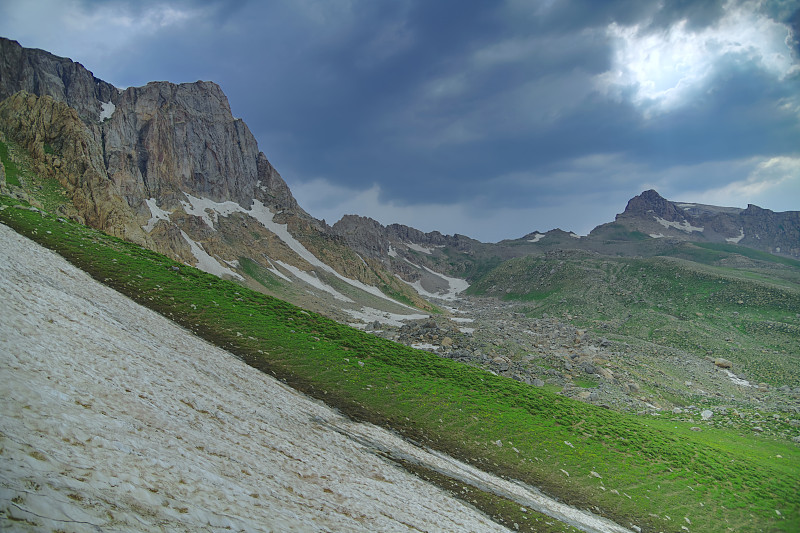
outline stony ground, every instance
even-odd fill
[[[463,297],[454,302],[438,302],[449,306],[449,315],[410,321],[399,327],[376,322],[367,326],[367,330],[382,336],[534,385],[548,387],[560,394],[620,411],[698,422],[699,426],[720,425],[793,440],[800,443],[800,387],[770,387],[762,383],[752,383],[727,361],[633,339],[613,339],[572,326],[569,316],[531,318],[520,312],[521,305],[490,298]]]

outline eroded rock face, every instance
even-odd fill
[[[657,216],[663,219],[671,222],[682,221],[685,217],[681,210],[673,203],[663,198],[654,190],[649,190],[629,200],[624,212],[621,216],[639,216],[643,217],[652,216]]]
[[[88,165],[110,178],[127,204],[141,216],[147,215],[141,204],[146,198],[158,198],[171,207],[183,199],[182,191],[218,202],[232,200],[249,209],[254,198],[278,210],[291,210],[307,216],[298,206],[287,185],[257,146],[256,140],[243,121],[232,116],[227,98],[219,86],[211,82],[180,84],[156,82],[122,91],[99,79],[79,63],[40,50],[24,48],[14,41],[0,37],[0,101],[23,91],[28,96],[49,97],[54,102],[67,104],[56,113],[65,113],[68,105],[83,124],[82,128],[74,121],[65,134],[83,129],[81,144],[86,144],[91,160]],[[50,127],[46,124],[60,118],[52,114],[53,105],[41,106],[29,118],[22,115],[33,110],[31,104],[24,108],[15,103],[15,111],[3,118],[12,129],[34,126],[38,129],[25,137],[25,147],[41,160],[45,144],[58,149],[65,141],[58,140],[62,125]],[[48,128],[47,140],[35,136]],[[63,153],[60,160],[67,160],[70,154]],[[98,146],[88,146],[93,140]]]
[[[138,225],[131,209],[121,198],[115,184],[108,179],[103,162],[100,147],[93,141],[92,136],[80,119],[76,110],[49,96],[41,97],[22,91],[0,102],[0,126],[5,133],[23,147],[31,157],[34,172],[38,175],[57,179],[67,191],[75,214],[81,221],[106,232],[145,245],[149,243],[147,236]]]
[[[111,84],[97,78],[81,64],[66,58],[59,57],[42,50],[25,48],[15,41],[0,37],[0,101],[20,91],[24,91],[41,96],[51,96],[54,100],[65,103],[77,111],[79,117],[84,121],[93,122],[100,121],[101,102],[114,102],[119,91]]]
[[[120,95],[113,113],[103,124],[103,145],[109,176],[119,187],[129,204],[137,205],[147,198],[158,198],[171,208],[184,198],[183,191],[219,202],[231,200],[246,208],[250,207],[254,198],[280,210],[297,210],[298,206],[287,185],[258,148],[255,138],[243,121],[232,116],[227,98],[216,83],[199,81],[194,83],[176,85],[168,82],[152,82],[143,87],[128,88]]]

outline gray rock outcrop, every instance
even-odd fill
[[[102,103],[109,102],[115,103],[118,97],[118,89],[111,84],[97,78],[82,65],[69,59],[56,56],[43,50],[24,48],[16,41],[0,37],[0,101],[18,92],[23,91],[40,96],[51,96],[54,100],[66,103],[70,107],[76,110],[81,119],[88,122],[99,122]]]
[[[117,184],[128,203],[135,207],[148,198],[157,198],[171,208],[184,199],[183,192],[220,202],[231,200],[249,210],[254,198],[279,210],[301,211],[286,184],[258,147],[254,137],[244,122],[232,116],[227,98],[219,86],[212,82],[199,82],[178,85],[166,82],[152,82],[143,87],[127,88],[118,98],[114,112],[103,124],[103,145],[109,177]]]

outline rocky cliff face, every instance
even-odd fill
[[[335,223],[331,229],[332,233],[340,237],[352,248],[362,254],[379,259],[385,259],[398,252],[402,253],[412,250],[426,254],[431,255],[435,249],[448,247],[461,252],[470,252],[480,242],[462,235],[444,235],[437,231],[426,233],[411,227],[399,224],[392,224],[385,226],[373,219],[356,215],[345,215],[342,219]]]
[[[326,298],[353,304],[363,293],[391,302],[384,292],[427,308],[416,292],[387,271],[371,257],[360,257],[324,224],[300,209],[285,181],[258,148],[256,140],[244,122],[233,117],[225,93],[213,82],[178,84],[159,82],[121,90],[96,78],[80,64],[39,50],[24,49],[16,42],[0,38],[0,131],[24,153],[27,177],[22,180],[25,198],[36,198],[42,179],[56,178],[62,187],[65,202],[57,209],[104,231],[133,241],[223,277],[230,277],[311,308]],[[297,289],[310,286],[318,298],[309,300],[306,291]]]
[[[444,235],[437,231],[426,233],[411,227],[399,224],[384,226],[374,219],[355,215],[346,215],[331,227],[331,232],[359,254],[380,263],[386,269],[394,273],[406,282],[421,282],[425,290],[433,293],[442,288],[449,288],[448,284],[431,279],[432,270],[458,276],[463,276],[463,269],[459,270],[454,255],[471,255],[476,249],[487,246],[477,241],[461,235]]]
[[[228,100],[219,86],[209,81],[178,85],[166,82],[154,82],[142,87],[132,87],[123,91],[97,78],[80,64],[41,50],[23,48],[17,42],[0,37],[0,101],[22,91],[38,96],[47,96],[75,110],[88,132],[102,147],[103,165],[130,205],[136,210],[147,197],[163,198],[172,206],[183,191],[218,201],[232,200],[247,208],[254,197],[279,209],[299,209],[283,179],[258,149],[256,141],[243,121],[232,116]]]
[[[95,122],[100,121],[101,103],[115,101],[119,91],[111,84],[94,77],[92,73],[80,64],[65,58],[57,57],[43,50],[23,48],[18,42],[0,37],[0,100],[7,98],[13,94],[22,91],[41,96],[51,96],[54,100],[63,102],[77,111],[79,117],[86,122]]]
[[[218,202],[231,200],[246,208],[251,206],[253,199],[257,199],[280,210],[289,210],[301,212],[287,185],[258,148],[255,139],[244,122],[232,116],[227,98],[219,86],[211,82],[200,82],[177,85],[165,82],[154,82],[142,87],[129,88],[121,93],[109,118],[102,123],[103,146],[108,173],[131,205],[140,205],[146,198],[157,198],[174,208],[186,192]]]
[[[30,155],[31,171],[39,177],[56,179],[64,188],[70,202],[65,206],[64,214],[72,215],[81,221],[106,232],[145,245],[152,244],[136,221],[133,211],[120,197],[118,188],[108,179],[100,150],[74,109],[50,96],[38,97],[23,90],[0,102],[0,122],[3,130]]]

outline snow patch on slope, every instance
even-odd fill
[[[731,371],[726,369],[722,369],[734,384],[744,387],[753,387],[753,385],[747,380],[739,378],[738,376]]]
[[[187,197],[189,202],[181,201],[181,204],[187,214],[200,217],[207,226],[212,230],[216,230],[215,225],[220,215],[226,217],[237,212],[249,213],[237,203],[232,201],[218,202],[205,198],[198,198],[184,192],[183,194]]]
[[[672,222],[656,216],[653,218],[660,224],[665,227],[671,227],[687,233],[696,232],[703,232],[705,228],[692,226],[688,221],[679,222]]]
[[[417,280],[413,282],[409,282],[402,279],[399,275],[395,274],[398,279],[403,282],[410,286],[420,295],[427,298],[439,298],[439,295],[430,292],[426,290],[422,287],[421,280]]]
[[[536,243],[546,237],[546,235],[541,233],[535,233],[533,237],[533,239],[529,239],[528,242],[532,243]]]
[[[245,280],[242,276],[236,272],[224,266],[218,261],[207,253],[200,244],[193,240],[182,230],[180,230],[182,236],[186,242],[190,245],[191,251],[197,261],[196,268],[208,273],[221,277],[228,275],[239,280]]]
[[[428,314],[403,314],[391,313],[379,310],[369,307],[363,307],[359,310],[345,309],[345,312],[355,319],[360,320],[363,324],[354,323],[348,325],[362,329],[365,324],[371,323],[377,321],[382,324],[390,325],[399,327],[403,325],[404,321],[409,320],[418,320],[428,318]]]
[[[412,343],[411,346],[413,348],[427,351],[431,351],[438,352],[440,346],[428,343]]]
[[[264,256],[270,267],[264,267],[275,275],[285,280],[286,281],[291,283],[292,281],[291,279],[277,269],[273,263],[268,257]]]
[[[459,294],[469,288],[469,284],[466,280],[458,278],[450,277],[434,271],[428,268],[423,266],[424,269],[430,273],[448,282],[449,288],[446,292],[437,296],[439,298],[445,300],[455,300]]]
[[[423,288],[421,280],[409,282],[396,275],[398,279],[415,289],[421,296],[429,298],[435,298],[445,300],[456,300],[459,294],[469,287],[469,283],[465,280],[458,278],[449,277],[440,273],[434,271],[426,267],[418,265],[405,258],[402,258],[410,265],[419,270],[424,270],[435,277],[448,283],[448,288],[437,293],[433,293]]]
[[[420,245],[414,243],[408,242],[409,243],[405,243],[407,247],[411,249],[428,255],[432,254],[433,249],[431,248],[427,248]]]
[[[99,117],[99,121],[102,122],[106,120],[111,118],[116,108],[116,106],[110,101],[108,102],[101,102],[101,108]]]
[[[375,449],[389,449],[442,460],[422,450],[415,452],[391,432],[354,423],[320,402],[308,398],[95,281],[59,257],[0,224],[0,299],[5,303],[0,318],[0,386],[3,457],[0,470],[0,514],[17,527],[33,530],[162,531],[508,531],[481,513],[386,461]]]
[[[726,238],[725,240],[730,243],[738,244],[745,236],[745,234],[742,227],[741,229],[740,227],[740,235],[736,237],[730,238]]]
[[[296,253],[310,264],[323,270],[335,276],[346,283],[363,291],[398,305],[402,305],[384,294],[376,287],[365,284],[357,280],[354,280],[340,274],[332,268],[317,258],[289,233],[286,224],[278,224],[273,221],[274,214],[263,204],[259,201],[254,199],[252,207],[250,211],[243,211],[257,220],[269,230],[274,233]]]
[[[288,271],[297,278],[316,288],[332,295],[335,299],[349,303],[354,303],[353,300],[343,295],[330,286],[325,283],[321,280],[312,272],[307,272],[303,271],[298,268],[284,262],[277,260],[275,262],[283,268]]]
[[[320,260],[301,243],[294,238],[287,229],[287,225],[274,222],[274,213],[266,206],[258,200],[254,199],[250,211],[231,201],[218,202],[205,198],[198,198],[184,192],[189,202],[181,202],[186,212],[199,217],[213,230],[219,216],[226,217],[238,212],[248,215],[256,220],[282,240],[293,251],[312,266],[331,274],[348,284],[356,288],[397,305],[409,307],[387,296],[377,288],[347,277],[340,274],[334,269]],[[352,301],[326,285],[325,291],[343,298],[347,301]],[[320,289],[323,282],[314,276],[315,281],[314,286]],[[311,276],[305,272],[306,277]]]
[[[162,209],[157,206],[157,202],[155,198],[145,199],[145,202],[150,210],[151,216],[146,225],[141,226],[145,231],[149,233],[153,230],[156,224],[160,220],[170,221],[169,215],[172,213]]]

